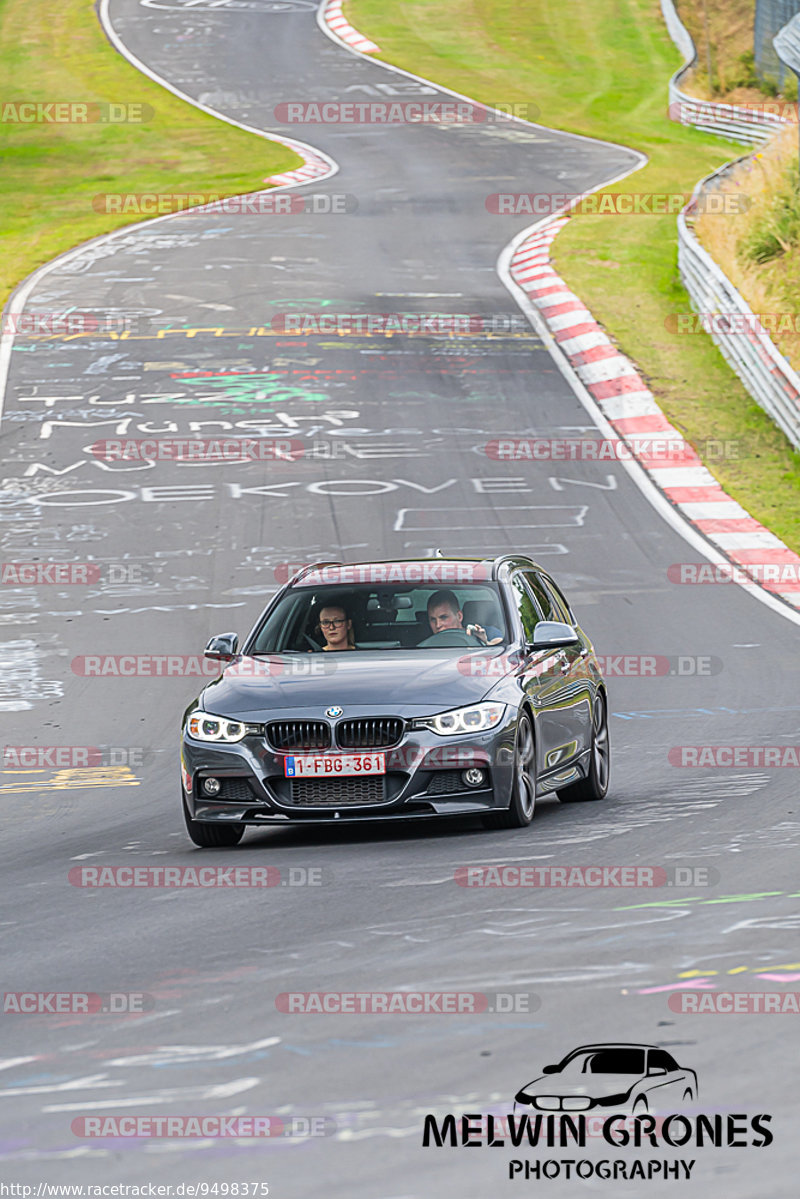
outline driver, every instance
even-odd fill
[[[483,644],[494,645],[502,642],[503,638],[501,630],[489,625],[486,629],[477,624],[463,625],[463,614],[455,594],[449,590],[440,590],[430,596],[427,606],[427,614],[430,627],[433,634],[449,629],[461,630],[478,638]]]

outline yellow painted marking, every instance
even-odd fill
[[[7,794],[31,792],[46,792],[57,790],[98,787],[137,786],[142,783],[127,766],[113,767],[75,768],[55,771],[50,778],[31,779],[27,782],[17,782],[9,784],[0,784],[0,794]],[[32,770],[30,774],[47,773]]]
[[[717,974],[719,972],[715,970],[697,970],[693,970],[682,972],[677,975],[678,978],[684,978],[703,977]]]

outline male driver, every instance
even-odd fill
[[[430,596],[427,606],[427,614],[432,634],[449,629],[457,629],[473,635],[484,644],[492,645],[501,643],[503,639],[501,630],[491,626],[485,629],[478,624],[471,624],[464,628],[463,621],[463,612],[454,593],[449,590],[440,590]]]

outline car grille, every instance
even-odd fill
[[[336,729],[337,742],[340,747],[353,749],[386,748],[396,744],[402,739],[405,723],[401,718],[383,717],[344,720],[339,722]]]
[[[462,780],[462,771],[452,770],[441,770],[434,773],[426,789],[426,795],[442,795],[469,790]]]
[[[201,799],[209,802],[228,801],[250,803],[254,802],[255,796],[250,784],[246,778],[232,777],[220,777],[221,789],[215,796],[208,796],[202,788],[202,778],[198,783],[198,794]]]
[[[273,721],[266,726],[267,737],[273,748],[282,751],[301,749],[325,749],[329,747],[331,740],[330,728],[324,721],[304,720]]]
[[[299,806],[310,806],[341,807],[363,804],[381,803],[384,799],[384,776],[371,776],[334,779],[315,779],[293,780],[291,788],[291,804]]]

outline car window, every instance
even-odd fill
[[[542,614],[540,620],[556,621],[562,619],[555,605],[552,597],[543,585],[541,577],[532,571],[523,572],[526,584],[535,597],[538,607]]]
[[[587,1062],[587,1072],[594,1074],[631,1074],[640,1075],[644,1074],[645,1055],[643,1049],[625,1048],[611,1048],[598,1051],[590,1055]]]
[[[651,1050],[649,1054],[648,1063],[648,1068],[663,1068],[670,1072],[678,1069],[677,1065],[674,1060],[669,1054],[662,1050]]]
[[[569,605],[563,594],[553,580],[543,574],[540,578],[543,588],[550,597],[554,610],[560,614],[554,618],[570,624],[575,624],[574,618]]]
[[[512,578],[511,583],[514,600],[522,625],[526,640],[532,641],[535,627],[544,617],[531,592],[526,585],[521,573],[517,573]]]
[[[319,614],[326,605],[341,607],[351,621],[356,650],[454,648],[475,646],[475,639],[467,640],[466,627],[476,624],[484,629],[487,638],[497,645],[507,640],[506,620],[498,584],[488,581],[478,584],[456,584],[451,587],[427,586],[322,585],[311,587],[297,586],[284,593],[269,615],[262,617],[253,636],[248,639],[247,653],[315,652],[322,649],[323,638],[319,625]],[[453,613],[453,632],[449,639],[442,637],[431,646],[423,644],[433,635],[428,615],[429,600]]]

